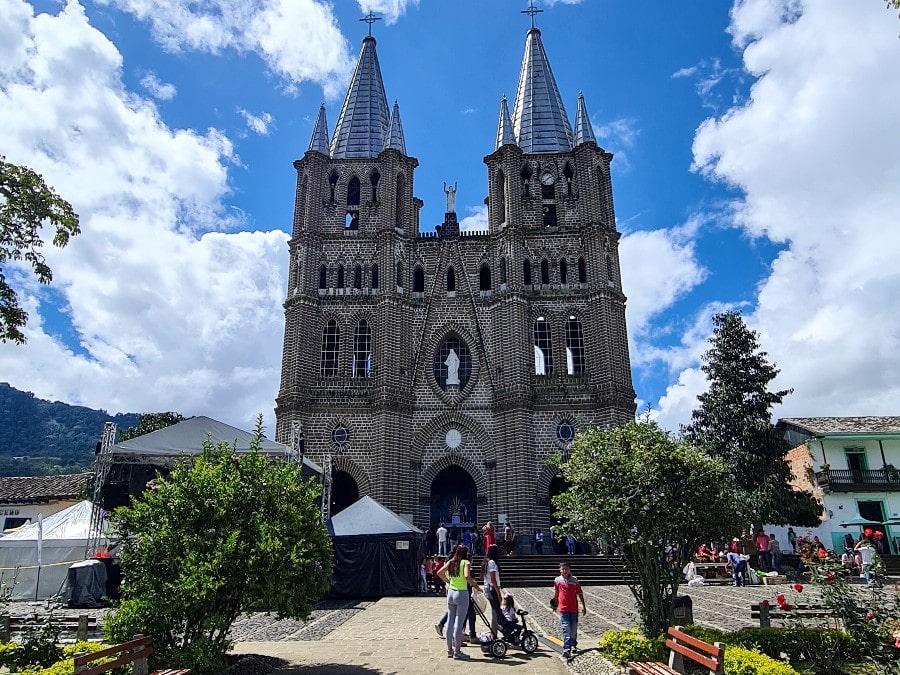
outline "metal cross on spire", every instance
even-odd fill
[[[535,28],[535,15],[544,12],[544,10],[536,8],[534,5],[534,0],[530,0],[530,4],[526,9],[521,12],[530,15],[531,19],[532,29]]]
[[[381,20],[381,17],[376,17],[370,9],[370,12],[364,17],[358,20],[368,23],[368,36],[371,37],[372,33],[372,24],[376,21]]]

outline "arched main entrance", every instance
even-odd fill
[[[432,481],[430,497],[430,518],[432,523],[437,524],[442,523],[448,526],[455,525],[465,527],[473,527],[478,522],[477,513],[477,490],[475,482],[468,472],[458,466],[454,465],[443,469]]]
[[[348,473],[340,470],[335,472],[332,477],[332,486],[330,512],[332,517],[357,501],[360,498],[358,485],[353,477]]]

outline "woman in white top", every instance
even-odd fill
[[[498,544],[492,544],[486,551],[482,564],[483,587],[492,608],[491,631],[495,638],[498,634],[498,625],[502,614],[501,599],[500,573],[497,561],[501,555]]]

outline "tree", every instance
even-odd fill
[[[80,233],[79,221],[70,204],[59,196],[51,187],[47,186],[42,177],[31,169],[6,162],[4,156],[0,155],[0,342],[12,341],[23,345],[27,341],[21,329],[27,322],[28,314],[19,304],[17,295],[6,279],[3,266],[9,261],[24,260],[30,264],[40,283],[48,284],[52,279],[52,272],[40,250],[44,243],[40,235],[41,228],[47,222],[56,227],[52,242],[59,247],[65,247],[70,237]]]
[[[118,434],[118,442],[122,442],[149,433],[165,428],[186,420],[180,413],[172,412],[160,412],[156,413],[148,413],[138,414],[138,424],[133,427],[122,429]]]
[[[722,460],[712,458],[683,441],[674,439],[654,422],[645,419],[610,428],[589,427],[575,438],[569,460],[560,464],[561,473],[571,486],[553,500],[564,530],[580,536],[593,538],[603,533],[621,548],[631,590],[637,602],[642,632],[651,638],[665,631],[671,623],[682,570],[702,542],[730,537],[743,519],[730,499],[729,466]]]
[[[313,479],[303,479],[300,465],[268,458],[259,451],[263,428],[259,419],[249,453],[237,455],[231,445],[206,441],[202,455],[191,464],[186,461],[175,466],[169,477],[152,480],[148,489],[128,506],[113,511],[114,530],[122,540],[123,601],[105,621],[106,638],[119,643],[139,632],[153,636],[154,658],[160,664],[186,666],[199,675],[221,672],[230,643],[226,633],[239,614],[253,610],[275,611],[280,618],[306,619],[317,601],[327,590],[333,555],[331,545],[315,501],[321,492]]]
[[[692,423],[683,430],[688,439],[714,456],[724,458],[732,468],[731,481],[743,498],[750,522],[815,526],[819,524],[820,508],[810,494],[793,490],[789,483],[791,470],[785,458],[791,446],[771,422],[771,407],[780,403],[792,390],[770,392],[767,387],[779,372],[767,359],[767,353],[760,350],[757,333],[747,328],[739,312],[724,312],[713,317],[714,331],[710,341],[710,348],[703,357],[702,369],[709,382],[709,390],[698,397],[700,405],[692,414]]]

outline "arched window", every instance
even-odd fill
[[[404,285],[404,281],[403,266],[402,262],[398,261],[396,264],[396,286],[402,288]]]
[[[524,164],[522,168],[520,173],[520,177],[522,182],[522,196],[526,197],[530,196],[530,188],[529,186],[532,173],[530,166],[528,164]]]
[[[371,330],[367,321],[362,319],[356,327],[354,335],[354,352],[352,368],[352,376],[355,378],[367,378],[371,376],[372,358],[372,339]]]
[[[567,373],[571,375],[582,374],[585,370],[585,361],[583,335],[582,325],[578,319],[574,316],[570,316],[566,322],[566,347]]]
[[[480,281],[480,291],[490,291],[492,287],[491,284],[491,271],[489,266],[486,263],[481,266],[480,271],[479,277]]]
[[[319,281],[318,288],[323,289],[327,288],[327,267],[323,264],[319,269]]]
[[[541,262],[540,269],[541,267],[541,284],[546,285],[550,283],[549,266],[549,261],[545,257]]]
[[[335,377],[338,373],[339,342],[340,338],[339,329],[335,320],[331,319],[325,325],[322,333],[320,371],[322,377]]]
[[[559,262],[559,279],[561,284],[567,284],[567,263],[565,258],[561,258]]]
[[[337,271],[337,288],[345,288],[345,273],[343,265],[339,265]]]
[[[610,255],[606,255],[605,258],[607,273],[607,279],[609,285],[614,285],[615,280],[615,276],[612,259]]]
[[[362,281],[362,270],[361,265],[357,264],[354,270],[354,276],[353,287],[356,289],[361,289]]]
[[[348,183],[347,194],[347,206],[359,206],[360,202],[360,182],[358,178],[354,176]]]
[[[404,218],[403,205],[404,201],[405,181],[402,174],[398,174],[396,182],[395,207],[396,226],[402,228],[403,226]]]
[[[373,203],[378,203],[378,196],[377,192],[378,184],[380,180],[380,174],[377,169],[373,169],[372,173],[370,175],[370,180],[372,200]]]
[[[446,274],[446,286],[447,292],[455,292],[456,288],[455,271],[453,267],[449,267]]]
[[[523,285],[529,286],[532,284],[531,267],[530,261],[526,258],[523,262]]]
[[[605,210],[606,205],[605,196],[606,193],[605,188],[606,183],[604,173],[602,167],[597,166],[597,182],[601,215],[604,221],[606,220],[606,215]]]
[[[359,226],[359,215],[357,211],[347,211],[345,218],[345,229],[350,230],[358,230]]]
[[[501,257],[500,262],[500,282],[501,286],[505,286],[507,283],[507,260],[505,257]]]
[[[305,219],[308,195],[308,178],[305,174],[301,181],[297,203],[297,214],[301,219]]]
[[[424,293],[424,272],[421,266],[417,266],[414,271],[413,292],[420,293]]]
[[[506,184],[504,172],[502,170],[498,170],[495,177],[495,190],[496,200],[495,213],[494,215],[498,223],[505,223],[507,219],[506,216]]]
[[[570,162],[567,162],[564,168],[563,174],[566,182],[566,195],[569,197],[573,196],[573,191],[572,186],[574,174],[574,171]]]
[[[378,289],[379,285],[378,268],[377,262],[372,264],[371,271],[371,276],[370,287],[373,289]]]
[[[586,263],[584,258],[580,257],[578,261],[578,273],[579,283],[587,283]]]
[[[330,195],[330,203],[334,204],[336,200],[335,195],[336,186],[338,181],[339,177],[337,172],[333,170],[329,175],[328,179],[329,183]]]
[[[535,375],[549,375],[553,373],[552,352],[552,339],[550,325],[543,317],[538,317],[534,324],[533,335],[534,333],[534,351]]]

